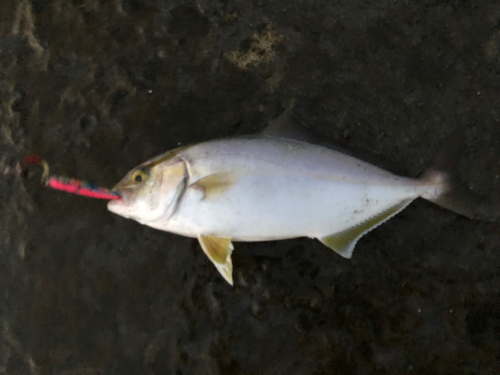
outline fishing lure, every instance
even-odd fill
[[[56,176],[50,175],[49,163],[39,156],[31,155],[25,158],[24,163],[29,164],[39,165],[43,167],[42,183],[46,186],[58,190],[82,196],[99,199],[112,200],[122,199],[119,193],[115,191],[101,187],[95,185],[84,181],[60,176]]]

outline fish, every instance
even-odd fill
[[[133,168],[114,188],[122,198],[108,202],[107,209],[113,213],[156,229],[192,238],[197,238],[202,250],[227,282],[233,286],[232,253],[234,249],[233,242],[271,241],[304,237],[315,239],[345,258],[351,258],[357,242],[364,235],[399,213],[417,198],[422,198],[469,217],[474,217],[477,201],[460,198],[450,173],[432,167],[419,178],[411,178],[397,175],[311,139],[295,125],[289,126],[290,113],[286,111],[260,134],[208,141],[171,150]]]

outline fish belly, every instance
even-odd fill
[[[341,231],[365,221],[404,200],[413,199],[421,194],[422,187],[413,185],[405,186],[375,185],[336,181],[297,174],[264,174],[255,173],[238,178],[238,182],[218,197],[204,197],[198,189],[188,188],[183,197],[177,212],[166,222],[158,222],[150,226],[187,236],[207,235],[232,238],[237,241],[255,241],[301,237],[309,237],[320,238]]]

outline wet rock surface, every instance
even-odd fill
[[[258,132],[295,99],[295,112],[305,125],[351,149],[369,152],[383,167],[407,176],[417,176],[451,135],[461,132],[466,142],[459,164],[460,177],[476,192],[499,202],[500,138],[500,3],[493,1],[433,1],[409,2],[377,1],[181,1],[89,0],[55,1],[13,0],[0,3],[0,307],[0,373],[11,374],[438,374],[500,374],[499,224],[470,220],[420,200],[359,241],[352,260],[345,260],[311,239],[261,243],[236,243],[234,255],[235,287],[228,287],[193,240],[148,228],[108,213],[104,203],[40,188],[38,182],[6,172],[27,153],[43,154],[51,163],[54,173],[72,176],[110,187],[135,165],[176,146],[219,137]]]

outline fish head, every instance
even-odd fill
[[[147,162],[131,170],[113,189],[119,193],[121,198],[117,200],[110,201],[107,206],[108,210],[123,217],[135,220],[141,223],[146,224],[162,218],[167,219],[174,212],[187,184],[187,170],[184,161],[177,158],[161,161]]]

